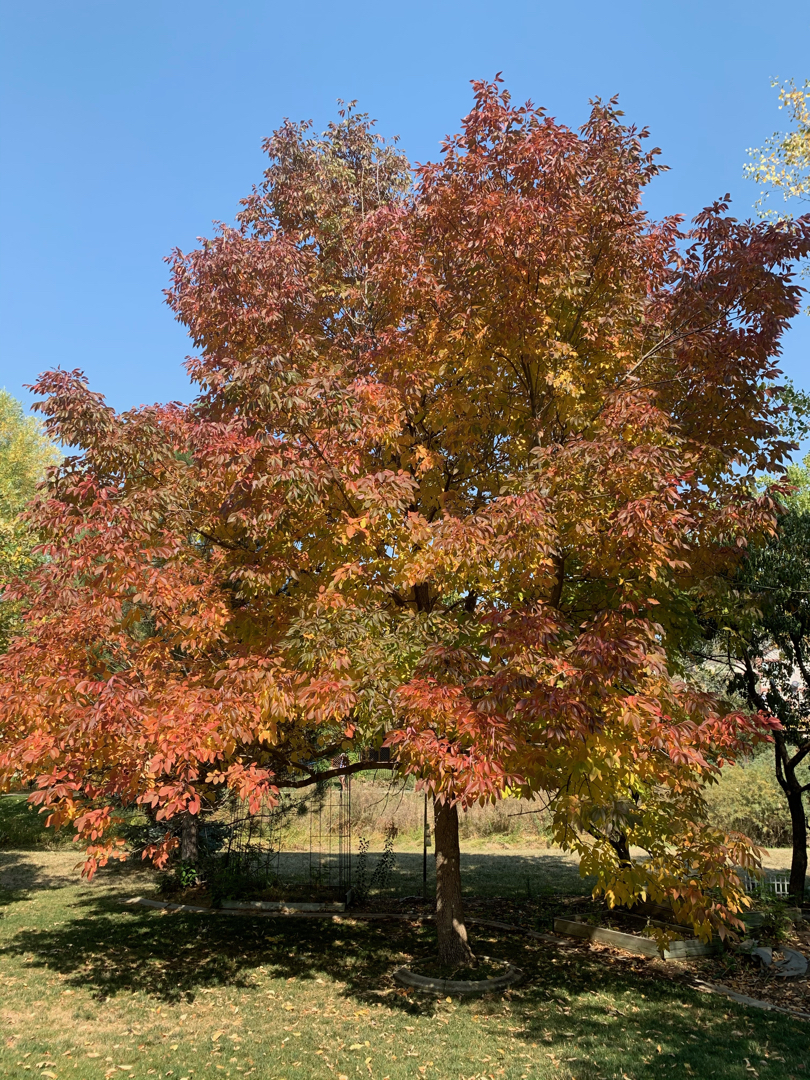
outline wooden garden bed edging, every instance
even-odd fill
[[[654,939],[575,921],[555,918],[554,926],[555,932],[578,938],[611,946],[634,954],[653,958],[680,959],[712,955],[716,950],[717,946],[690,939],[672,941],[666,949],[662,951]]]
[[[276,911],[293,913],[298,912],[323,912],[340,913],[345,911],[347,905],[342,902],[303,902],[299,903],[282,901],[231,901],[227,900],[222,902],[221,909],[229,911]]]
[[[397,913],[346,913],[344,904],[288,904],[276,902],[257,902],[251,905],[227,902],[220,908],[159,901],[137,896],[121,902],[129,906],[135,905],[160,910],[167,913],[201,913],[217,915],[262,917],[339,918],[342,914],[352,918],[371,919],[419,919],[414,915],[401,915]]]

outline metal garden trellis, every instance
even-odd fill
[[[284,832],[292,819],[306,815],[308,819],[306,831],[309,846],[304,859],[298,858],[299,874],[288,875],[291,885],[297,878],[300,885],[301,862],[306,866],[306,884],[310,889],[344,895],[351,888],[351,776],[326,779],[316,784],[304,796],[282,792],[276,806],[264,802],[258,812],[252,814],[242,800],[232,801],[224,857],[226,867],[256,883],[281,884],[284,877],[281,859],[284,848]]]
[[[388,749],[379,750],[364,749],[356,761],[350,761],[345,753],[330,761],[321,778],[318,774],[319,763],[311,762],[304,766],[310,777],[305,787],[298,781],[282,788],[276,806],[264,802],[257,813],[250,813],[246,804],[238,799],[231,803],[225,850],[225,864],[229,869],[254,881],[281,886],[305,884],[313,892],[343,897],[352,889],[352,772],[393,768]],[[307,828],[308,852],[285,853],[295,857],[299,874],[284,874],[282,864],[285,831],[294,817],[308,817]],[[300,881],[305,864],[305,882]]]

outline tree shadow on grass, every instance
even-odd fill
[[[109,898],[85,895],[73,902],[69,919],[49,929],[20,930],[6,946],[5,955],[27,956],[27,969],[39,968],[61,976],[60,984],[89,990],[98,1000],[142,993],[156,1001],[192,1003],[199,992],[216,987],[257,988],[269,979],[292,979],[304,986],[319,979],[335,984],[345,997],[367,1004],[383,1002],[397,1012],[422,1015],[436,1013],[447,1005],[397,989],[391,981],[391,969],[435,951],[435,932],[431,923],[338,919],[262,918],[217,914],[162,914],[140,908],[125,908]],[[792,1062],[801,1063],[808,1030],[785,1017],[729,1015],[735,1008],[666,979],[646,959],[630,957],[605,963],[584,948],[556,949],[545,942],[477,927],[474,943],[479,952],[515,961],[526,971],[527,981],[503,997],[491,996],[463,1006],[505,1028],[518,1040],[543,1046],[572,1069],[579,1080],[593,1080],[604,1075],[606,1055],[622,1050],[625,1071],[635,1077],[691,1063],[697,1068],[701,1055],[754,1053],[767,1040]]]
[[[579,895],[590,893],[594,880],[580,878],[577,864],[569,856],[546,850],[534,852],[520,851],[486,852],[462,847],[462,890],[465,897],[520,899],[532,898],[545,893]],[[406,895],[420,895],[423,889],[423,855],[421,851],[395,851],[395,863],[382,893],[387,896]],[[435,853],[430,852],[427,861],[427,895],[435,896]],[[307,860],[306,853],[282,853],[282,863],[292,867],[295,859]],[[377,848],[368,851],[369,866],[376,866],[382,854]]]
[[[59,858],[59,865],[55,870],[53,864],[53,854],[49,852],[46,860],[41,852],[35,852],[24,850],[1,850],[0,855],[0,905],[6,906],[8,904],[32,899],[32,893],[64,886],[70,878],[63,865],[65,861],[64,855]],[[77,861],[75,852],[70,852],[67,857],[71,865]]]
[[[126,908],[106,897],[85,897],[72,903],[73,917],[52,929],[20,930],[6,946],[5,954],[29,956],[29,966],[43,966],[104,998],[124,993],[142,993],[164,1001],[192,1000],[200,990],[220,986],[251,987],[260,968],[264,977],[306,980],[327,978],[345,985],[347,992],[361,997],[379,989],[396,963],[406,962],[414,950],[430,953],[434,934],[432,926],[416,923],[290,918],[256,917],[221,914],[164,913],[137,907]]]
[[[154,884],[154,880],[139,862],[112,863],[91,882],[81,877],[81,869],[84,863],[84,851],[74,845],[58,851],[26,850],[0,850],[0,889],[15,894],[34,894],[70,886],[82,885],[103,891],[122,886],[130,888],[134,885]]]

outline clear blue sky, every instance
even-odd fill
[[[49,366],[79,367],[116,408],[191,396],[181,361],[191,347],[162,301],[168,271],[162,260],[175,245],[187,249],[218,220],[229,220],[264,168],[259,142],[285,118],[313,118],[319,129],[334,115],[336,98],[358,99],[386,135],[398,134],[411,161],[429,160],[472,103],[469,80],[502,72],[515,99],[531,98],[563,122],[578,126],[587,114],[589,97],[618,95],[629,120],[648,127],[672,171],[656,182],[646,201],[652,214],[693,213],[729,190],[737,216],[750,217],[756,188],[741,177],[747,147],[759,144],[784,120],[769,80],[810,77],[810,12],[801,2],[785,6],[734,0],[547,3],[542,0],[418,0],[402,4],[251,0],[0,0],[0,90],[2,98],[0,385],[24,398],[23,385]],[[810,317],[799,316],[785,343],[784,369],[801,385],[810,389]]]

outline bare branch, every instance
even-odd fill
[[[374,762],[360,761],[346,766],[320,772],[313,772],[307,778],[296,781],[273,781],[273,786],[282,789],[298,789],[314,785],[323,781],[363,771],[378,771],[385,770],[392,771],[397,768],[397,762]]]

